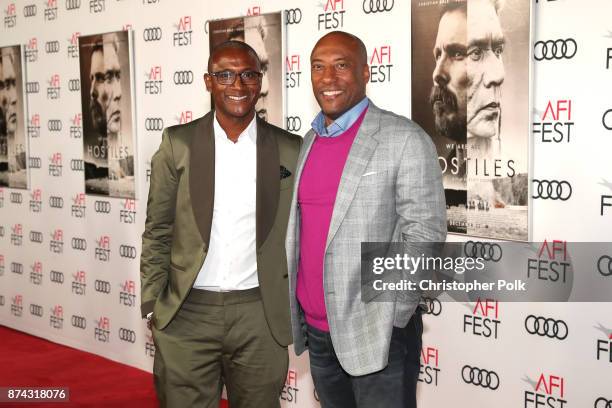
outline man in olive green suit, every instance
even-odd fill
[[[141,309],[143,316],[150,318],[156,349],[154,364],[155,385],[161,405],[171,407],[218,407],[222,385],[226,386],[231,407],[279,407],[279,393],[284,383],[288,366],[287,346],[291,343],[286,257],[284,245],[296,163],[302,139],[256,118],[254,107],[261,89],[261,64],[254,50],[243,42],[229,41],[212,50],[204,79],[207,90],[212,94],[215,110],[188,124],[173,126],[164,130],[160,147],[152,159],[151,179],[141,260]]]

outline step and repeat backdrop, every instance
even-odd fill
[[[434,138],[444,174],[451,242],[486,238],[546,242],[562,249],[564,242],[612,241],[612,25],[610,0],[468,0],[466,13],[462,1],[434,0],[226,0],[222,2],[151,0],[66,0],[0,1],[0,324],[150,371],[155,350],[151,336],[140,316],[139,259],[152,156],[160,143],[162,128],[199,118],[212,107],[203,82],[210,45],[229,39],[247,40],[261,56],[265,73],[258,113],[274,124],[304,136],[318,110],[310,84],[309,55],[316,40],[331,30],[344,30],[359,36],[366,44],[371,72],[368,95],[378,106],[415,119]],[[427,298],[419,388],[420,406],[499,407],[612,408],[612,303],[503,303],[491,298],[456,304]],[[285,407],[319,407],[309,371],[307,354],[297,357],[291,353],[290,367],[281,397]],[[581,273],[612,279],[612,249],[608,244]],[[552,261],[540,263],[538,273],[530,277],[552,287],[566,279]]]

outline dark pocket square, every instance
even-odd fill
[[[288,169],[281,165],[280,168],[280,178],[281,180],[287,178],[292,174]]]

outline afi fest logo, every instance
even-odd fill
[[[52,21],[56,20],[58,16],[57,7],[57,0],[47,0],[46,5],[44,11],[44,21]]]
[[[22,224],[18,223],[18,224],[13,225],[11,231],[11,244],[17,246],[21,246],[23,241],[23,228]]]
[[[34,37],[30,39],[29,40],[25,48],[25,58],[28,63],[36,62],[38,58],[38,48],[37,43],[38,45],[37,39],[38,38]]]
[[[30,199],[29,208],[31,212],[37,213],[41,212],[42,208],[42,190],[39,188],[33,190],[30,194]]]
[[[260,6],[252,6],[247,9],[247,16],[255,16],[260,15],[262,11]]]
[[[555,375],[547,375],[541,373],[536,382],[527,376],[522,379],[527,383],[530,384],[530,389],[524,391],[524,408],[538,408],[542,407],[559,408],[564,408],[568,402],[565,398],[565,378]]]
[[[135,223],[136,219],[136,205],[134,199],[125,199],[123,205],[123,209],[120,210],[119,219],[120,223],[131,224]]]
[[[438,387],[438,377],[440,372],[439,363],[439,349],[434,347],[427,346],[423,346],[420,355],[420,369],[418,379],[419,382]]]
[[[81,129],[82,123],[82,118],[81,113],[77,113],[70,119],[71,123],[70,130],[70,138],[78,139],[82,138],[82,133]]]
[[[86,206],[85,197],[86,197],[84,193],[77,193],[72,199],[71,212],[71,216],[78,218],[82,218],[85,216]]]
[[[5,272],[5,262],[4,255],[2,254],[0,254],[0,276],[3,276]]]
[[[68,58],[78,58],[79,54],[78,39],[80,35],[80,32],[74,32],[68,40],[69,43],[67,47],[67,52]]]
[[[49,165],[48,172],[49,176],[57,177],[61,177],[62,175],[62,156],[61,152],[57,152],[52,155],[49,159]]]
[[[544,143],[570,143],[572,130],[575,123],[572,120],[572,99],[565,99],[561,100],[549,100],[545,110],[541,117],[541,122],[533,122],[533,133],[534,137]]]
[[[48,82],[47,93],[47,99],[55,100],[60,98],[60,75],[58,74],[53,74]]]
[[[298,383],[298,375],[297,371],[293,369],[289,369],[287,373],[286,380],[282,390],[281,389],[280,398],[282,400],[290,403],[297,404],[298,402],[298,393],[299,391],[297,381]]]
[[[602,194],[601,196],[600,203],[600,216],[604,216],[604,207],[612,207],[612,195],[607,194],[609,195]],[[598,184],[603,186],[609,189],[610,190],[612,190],[612,182],[602,179],[602,181]]]
[[[102,235],[96,242],[97,246],[95,249],[95,259],[104,262],[108,262],[110,259],[110,237],[106,235]]]
[[[378,47],[375,47],[369,59],[370,71],[370,83],[376,83],[391,82],[391,70],[393,66],[391,58],[391,45],[382,45]]]
[[[293,54],[286,57],[286,88],[296,88],[300,87],[301,66],[299,54]]]
[[[147,80],[145,80],[144,86],[145,90],[145,94],[152,95],[158,95],[162,93],[162,82],[163,84],[161,66],[157,65],[152,67],[146,75]]]
[[[51,313],[49,317],[50,319],[50,326],[53,328],[58,329],[62,329],[63,327],[63,307],[60,305],[56,305],[51,309]]]
[[[101,13],[105,11],[105,0],[89,0],[89,8],[90,14],[94,14]]]
[[[4,23],[4,27],[7,28],[11,28],[15,27],[17,22],[16,19],[17,17],[16,12],[16,8],[15,3],[10,3],[4,11],[5,12]]]
[[[40,137],[40,115],[36,113],[37,114],[33,114],[28,123],[27,129],[28,137],[32,138],[36,138]]]
[[[30,282],[35,285],[40,285],[42,284],[43,274],[43,267],[42,262],[38,261],[36,261],[30,268]]]
[[[21,317],[23,312],[23,297],[20,293],[11,298],[11,314],[17,317]]]
[[[344,15],[346,11],[344,7],[344,0],[325,0],[325,4],[323,8],[324,12],[318,15],[318,30],[334,30],[342,28],[344,25]]]
[[[120,304],[125,306],[134,307],[136,303],[135,304],[136,294],[136,286],[134,281],[130,280],[126,280],[124,283],[120,284],[119,301]]]
[[[64,246],[63,237],[63,230],[61,229],[55,229],[51,234],[51,238],[49,246],[49,250],[54,253],[59,254],[63,253],[63,244]]]
[[[110,318],[102,316],[98,320],[94,320],[95,325],[94,330],[94,338],[98,341],[108,343],[110,340]]]
[[[499,319],[499,303],[497,300],[489,299],[484,299],[478,298],[476,303],[472,309],[470,306],[471,314],[465,314],[463,320],[463,333],[469,333],[475,336],[479,336],[496,339],[498,338],[498,329],[501,322]]]
[[[173,46],[176,47],[189,46],[192,42],[192,21],[191,16],[185,16],[181,17],[177,25],[175,25],[176,30],[173,34]],[[161,32],[160,35],[161,38]]]
[[[600,322],[596,327],[593,327],[602,333],[604,338],[597,339],[596,348],[596,353],[597,361],[602,361],[612,363],[612,329],[604,327]]]
[[[71,286],[71,290],[73,294],[82,296],[86,294],[86,274],[84,270],[80,270],[73,274],[72,273],[73,280]]]
[[[572,264],[568,261],[567,242],[560,240],[553,240],[549,243],[546,239],[540,247],[538,251],[538,258],[528,258],[527,273],[527,279],[534,279],[542,281],[547,281],[553,283],[566,283],[568,270]]]
[[[193,119],[193,112],[190,110],[185,110],[187,111],[183,111],[177,116],[175,118],[178,124],[183,124],[191,122]],[[150,163],[148,163],[149,165],[149,169],[150,167]]]

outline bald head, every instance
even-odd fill
[[[241,50],[246,52],[255,58],[256,62],[257,60],[258,71],[261,70],[260,60],[255,50],[250,46],[246,43],[242,41],[233,40],[229,40],[222,43],[214,47],[209,56],[207,67],[208,71],[211,72],[214,58],[224,51],[229,50]]]
[[[328,44],[338,43],[351,48],[357,51],[358,62],[364,65],[367,64],[367,54],[366,47],[362,40],[353,34],[341,31],[332,31],[319,39],[313,49],[313,53],[320,46]],[[311,54],[311,60],[312,58],[312,52]]]

